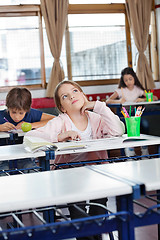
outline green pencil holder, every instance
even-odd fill
[[[153,100],[153,93],[152,92],[150,93],[146,93],[146,96],[147,102],[152,102]]]
[[[127,133],[128,137],[139,136],[140,136],[140,125],[141,117],[132,117],[128,118],[125,118],[126,125],[127,131]]]

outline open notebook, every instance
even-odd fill
[[[138,141],[142,141],[147,140],[147,138],[143,136],[133,136],[131,137],[125,137],[123,141],[124,142]]]
[[[57,143],[58,144],[50,142],[42,138],[30,136],[24,136],[23,144],[26,150],[30,152],[42,151],[51,150],[62,151],[73,150],[86,148],[86,146],[80,143],[74,141],[73,143],[72,141],[68,143],[69,142],[59,143],[61,144]]]

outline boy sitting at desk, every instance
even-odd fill
[[[8,93],[6,99],[6,103],[7,109],[3,110],[0,110],[0,132],[4,132],[18,129],[22,129],[21,128],[22,123],[27,122],[31,123],[32,127],[32,128],[36,128],[44,126],[48,121],[54,118],[54,115],[50,115],[42,112],[36,109],[32,109],[31,107],[32,99],[31,94],[29,90],[25,88],[19,88],[18,87],[11,89]],[[18,160],[17,162],[18,168],[26,168],[33,167],[34,163],[31,159],[28,159],[24,160]],[[8,161],[0,161],[0,170],[5,170],[9,169],[9,166]],[[6,145],[5,139],[1,139],[0,144],[1,145]]]

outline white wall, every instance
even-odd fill
[[[82,87],[82,88],[86,95],[87,94],[98,94],[103,93],[114,92],[114,91],[117,87],[117,85],[105,85],[107,86],[101,85],[103,86],[96,86],[92,87],[86,86],[88,87]],[[46,91],[45,89],[41,89],[39,90],[33,90],[31,91],[32,95],[32,98],[41,98],[46,97]],[[0,101],[3,100],[5,100],[7,94],[5,91],[4,93],[0,93]],[[160,89],[160,82],[156,82],[155,85],[156,83],[156,89]]]

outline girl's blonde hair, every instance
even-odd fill
[[[80,85],[73,81],[69,80],[64,80],[58,84],[55,89],[54,96],[55,103],[57,107],[57,109],[61,112],[63,111],[61,110],[62,108],[59,95],[58,93],[61,86],[65,84],[70,84],[77,88],[80,92],[84,92],[83,91],[80,86]]]

